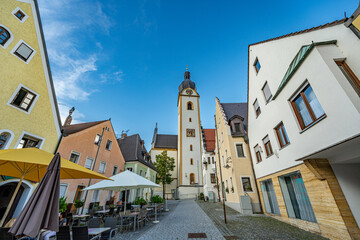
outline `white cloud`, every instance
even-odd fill
[[[122,70],[118,70],[120,71],[117,71],[113,73],[105,73],[100,75],[101,81],[103,83],[108,82],[112,83],[110,82],[118,82],[122,80],[125,75]]]

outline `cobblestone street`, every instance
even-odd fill
[[[227,220],[227,225],[224,224],[223,211],[221,203],[209,203],[201,201],[197,201],[198,204],[212,220],[225,238],[230,239],[274,239],[278,240],[283,239],[304,239],[308,240],[312,239],[316,240],[325,239],[325,238],[298,228],[291,225],[263,215],[245,216],[226,206]]]

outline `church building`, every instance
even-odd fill
[[[177,104],[178,108],[178,135],[170,135],[158,134],[158,127],[155,128],[150,154],[153,161],[156,161],[156,155],[160,154],[163,151],[167,151],[169,156],[175,158],[175,168],[172,174],[174,180],[171,184],[166,186],[166,198],[170,199],[175,198],[184,199],[197,197],[203,190],[201,146],[201,127],[200,120],[199,97],[195,83],[190,78],[190,72],[186,69],[183,82],[179,85],[178,100]],[[154,193],[160,195],[161,191],[160,189]]]

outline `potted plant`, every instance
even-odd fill
[[[231,190],[233,194],[234,192],[234,187],[231,187]]]
[[[134,203],[136,204],[134,205],[140,205],[141,209],[142,207],[142,206],[147,204],[147,201],[143,198],[137,198]]]
[[[60,197],[59,202],[59,213],[65,212],[67,210],[67,206],[68,204],[66,202],[66,197]]]
[[[227,187],[226,186],[225,190],[228,194],[229,192],[229,188]]]
[[[80,208],[84,206],[84,201],[80,200],[75,200],[74,206],[77,208],[77,212],[78,212]]]
[[[164,202],[163,198],[162,198],[158,195],[153,195],[155,196],[151,197],[150,201],[153,203],[163,203]]]
[[[204,200],[204,195],[202,191],[199,195],[199,199],[202,200]]]

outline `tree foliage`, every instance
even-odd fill
[[[157,184],[162,183],[163,185],[168,184],[169,184],[174,180],[171,178],[171,174],[170,172],[174,170],[175,166],[175,160],[173,157],[169,157],[167,154],[167,151],[164,151],[160,154],[156,155],[156,162],[154,162],[154,164],[157,170],[156,181]]]

